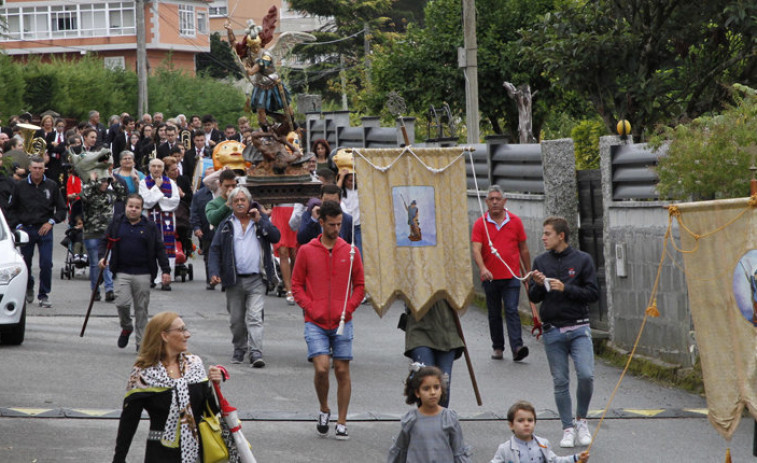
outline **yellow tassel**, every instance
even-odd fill
[[[646,312],[647,315],[651,317],[659,317],[660,314],[655,301],[651,306],[647,307]]]
[[[732,463],[730,452],[730,450],[728,447],[726,451],[726,456],[725,463]]]

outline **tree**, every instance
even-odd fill
[[[655,125],[686,121],[711,111],[720,109],[729,97],[727,89],[731,82],[754,84],[757,74],[757,3],[734,0],[716,0],[704,2],[685,0],[588,0],[562,2],[554,13],[545,14],[540,22],[523,30],[522,53],[525,62],[532,62],[534,71],[543,72],[553,84],[575,92],[591,102],[610,131],[621,117],[631,120],[635,137],[654,129]]]
[[[721,114],[714,116],[702,116],[686,124],[681,124],[673,128],[667,128],[664,133],[652,140],[653,145],[658,146],[669,141],[666,155],[660,158],[657,170],[660,180],[657,189],[663,197],[678,199],[705,199],[739,197],[747,196],[750,176],[749,167],[757,162],[757,90],[736,84],[733,89],[735,104],[729,107]]]
[[[243,75],[233,55],[228,42],[222,41],[219,33],[215,32],[210,35],[210,53],[200,53],[196,55],[196,70],[198,74],[206,74],[212,78],[221,79],[228,77],[232,77],[235,79],[242,79]]]
[[[386,94],[393,89],[399,91],[408,103],[408,109],[422,115],[431,104],[438,106],[446,100],[455,114],[463,114],[465,106],[464,81],[463,71],[458,67],[457,48],[463,46],[463,32],[461,26],[462,9],[459,0],[437,0],[428,4],[425,10],[424,26],[410,24],[407,33],[375,48],[372,72],[374,80],[372,92],[360,96],[369,111],[381,111]],[[494,133],[517,133],[518,121],[517,106],[507,95],[502,83],[509,81],[516,85],[528,84],[538,96],[534,101],[533,132],[538,134],[548,112],[562,109],[561,89],[550,84],[537,69],[521,62],[518,51],[520,37],[516,30],[532,25],[539,16],[553,10],[554,0],[477,0],[477,21],[479,106],[486,123]],[[548,101],[551,107],[539,102],[539,98]]]
[[[325,100],[338,100],[342,91],[340,72],[352,72],[351,83],[363,88],[364,80],[353,77],[361,73],[364,62],[365,50],[364,34],[367,26],[372,40],[381,40],[381,32],[392,27],[394,23],[389,15],[392,5],[397,0],[364,0],[360,1],[348,0],[291,0],[290,5],[293,10],[309,13],[317,16],[334,18],[332,22],[319,31],[313,31],[317,42],[297,46],[294,50],[300,60],[311,63],[306,69],[291,69],[288,74],[288,83],[293,92],[320,92]]]

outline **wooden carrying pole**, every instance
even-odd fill
[[[449,308],[453,311],[453,316],[458,334],[463,342],[463,351],[472,385],[478,406],[482,406],[482,401],[472,364],[463,332],[460,320],[457,311],[453,308]]]

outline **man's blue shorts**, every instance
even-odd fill
[[[324,329],[313,323],[309,322],[305,322],[304,335],[308,348],[308,360],[319,355],[331,355],[334,360],[352,360],[353,323],[350,321],[345,323],[343,335],[336,335],[337,329],[328,330]]]

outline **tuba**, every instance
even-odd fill
[[[181,142],[183,145],[186,151],[188,151],[192,148],[191,131],[187,129],[185,129],[180,132],[180,136]]]
[[[45,153],[47,146],[46,141],[40,137],[34,137],[35,133],[42,128],[41,127],[29,124],[19,123],[15,126],[20,128],[24,139],[24,151],[30,156],[36,155],[37,156],[41,156]]]

